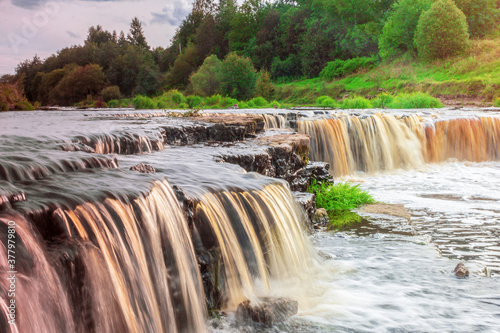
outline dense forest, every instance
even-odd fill
[[[36,56],[19,64],[14,75],[5,75],[0,79],[1,109],[13,108],[9,98],[22,92],[28,101],[36,105],[73,105],[86,102],[102,107],[109,101],[136,96],[157,96],[173,89],[184,91],[186,95],[210,96],[216,94],[242,100],[260,96],[269,101],[273,99],[273,84],[320,76],[323,80],[334,80],[352,72],[401,57],[430,61],[464,52],[470,40],[494,33],[498,29],[500,0],[281,0],[270,2],[259,0],[246,0],[239,6],[235,0],[195,0],[191,13],[182,21],[168,47],[150,48],[138,19],[134,18],[127,33],[106,31],[100,26],[91,27],[83,44],[65,48],[44,60]],[[27,101],[23,99],[15,108],[26,108]]]

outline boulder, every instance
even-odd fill
[[[298,302],[289,298],[283,297],[263,297],[254,302],[247,300],[239,304],[236,313],[237,318],[241,320],[250,321],[261,323],[267,326],[271,326],[275,323],[281,322],[298,312]]]
[[[130,170],[137,171],[143,173],[156,173],[156,171],[154,167],[150,165],[142,163],[137,164],[137,165],[130,167]]]
[[[460,278],[465,278],[469,276],[469,271],[463,263],[458,263],[454,270],[455,275]]]
[[[328,226],[329,221],[329,217],[327,211],[323,208],[317,208],[312,218],[312,223],[314,227],[324,227]]]

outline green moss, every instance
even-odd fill
[[[362,222],[363,218],[356,213],[349,210],[329,210],[328,213],[329,219],[328,230],[342,230],[355,224]]]

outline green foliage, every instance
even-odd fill
[[[443,105],[438,99],[433,97],[426,93],[416,92],[418,93],[402,93],[394,97],[393,101],[388,104],[388,107],[394,109],[407,109],[430,108],[441,108]]]
[[[190,95],[186,97],[186,101],[190,108],[195,108],[201,106],[203,102],[203,98],[199,96],[191,95]]]
[[[394,100],[394,96],[388,93],[384,93],[377,95],[373,100],[372,98],[371,103],[374,108],[389,108],[392,103]]]
[[[344,99],[340,105],[340,108],[345,109],[364,109],[371,108],[373,107],[370,101],[369,100],[362,97],[356,96],[356,97]]]
[[[415,35],[415,43],[420,57],[425,60],[431,60],[439,58],[444,58],[462,53],[468,48],[468,27],[465,15],[460,11],[452,0],[437,0],[429,10],[423,12],[420,17]]]
[[[82,66],[77,66],[73,69],[65,72],[65,76],[60,80],[55,88],[59,97],[58,102],[63,105],[70,105],[87,98],[87,96],[97,96],[109,82],[99,65],[93,64]]]
[[[362,217],[356,213],[349,210],[328,210],[329,221],[328,228],[330,230],[342,230],[353,225],[354,224],[359,223],[363,221]]]
[[[170,97],[171,101],[176,104],[180,104],[185,102],[186,100],[184,96],[179,92],[176,90],[172,90],[167,93],[171,96]]]
[[[359,57],[346,60],[337,59],[331,62],[329,62],[321,72],[319,76],[324,79],[329,80],[347,75],[357,71],[362,68],[372,68],[377,60],[375,57]]]
[[[328,96],[321,96],[317,98],[316,101],[315,105],[323,107],[330,107],[334,108],[339,106],[338,105],[337,101]]]
[[[197,48],[193,45],[190,45],[176,58],[173,66],[166,76],[166,81],[168,88],[182,88],[186,87],[189,81],[190,76],[196,69],[199,65],[200,60]]]
[[[271,80],[269,73],[266,71],[261,71],[258,78],[256,82],[256,94],[266,99],[267,100],[272,100],[274,97],[275,92],[275,88],[273,83]]]
[[[282,60],[278,57],[273,58],[271,66],[271,74],[274,79],[286,77],[287,78],[299,78],[302,74],[302,65],[299,57],[295,54],[291,54],[284,60]]]
[[[132,103],[135,109],[156,109],[157,107],[157,103],[152,99],[146,96],[138,95],[132,99]]]
[[[249,99],[254,94],[255,84],[257,78],[257,74],[249,58],[239,56],[235,53],[231,53],[224,59],[222,66],[222,71],[221,92],[226,95],[239,100],[244,99]]]
[[[310,186],[308,188],[308,192],[315,193],[316,195],[316,205],[320,208],[324,208],[328,211],[335,210],[349,210],[354,209],[362,205],[367,204],[374,203],[375,201],[369,193],[359,188],[359,184],[357,185],[347,182],[341,182],[333,184],[328,182],[318,182],[313,179]]]
[[[252,99],[247,103],[249,107],[254,108],[265,108],[269,106],[268,102],[262,97],[256,97]]]
[[[195,93],[201,96],[210,96],[215,94],[220,91],[220,87],[222,76],[222,62],[218,59],[216,55],[211,55],[205,59],[202,65],[197,72],[191,75],[190,80],[192,86]]]
[[[119,107],[120,101],[115,99],[113,100],[111,100],[107,102],[109,108],[115,108]]]
[[[416,49],[414,43],[414,37],[418,22],[422,11],[427,10],[431,7],[433,0],[399,0],[392,5],[392,11],[385,23],[379,41],[379,56],[383,59],[393,58],[407,52],[416,53]]]
[[[121,98],[122,97],[118,86],[114,85],[116,86],[109,86],[103,89],[100,94],[104,102],[106,102],[106,103],[112,100],[117,100]]]
[[[500,98],[498,97],[496,98],[495,99],[493,105],[496,107],[500,107]]]
[[[500,9],[497,7],[499,3],[495,0],[454,0],[457,6],[464,14],[466,16],[469,28],[470,37],[482,37],[499,28],[498,27],[500,16]]]
[[[230,97],[225,97],[221,99],[218,105],[219,108],[226,108],[230,106],[232,106],[238,103],[239,102],[235,99]]]
[[[205,98],[205,105],[210,106],[214,106],[218,105],[222,97],[220,96],[222,95],[216,94],[218,95],[213,95],[209,97]]]

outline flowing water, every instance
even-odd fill
[[[492,112],[457,113],[431,110],[408,116],[408,111],[384,115],[378,111],[324,115],[298,121],[299,131],[311,134],[311,159],[330,161],[334,174],[359,183],[380,201],[405,204],[412,216],[410,220],[383,215],[369,215],[369,220],[352,229],[336,233],[323,231],[307,236],[303,229],[304,212],[296,205],[286,183],[243,171],[239,166],[217,162],[217,155],[259,149],[238,143],[224,145],[200,144],[182,147],[165,145],[163,126],[186,126],[189,122],[150,112],[12,112],[0,114],[0,221],[2,245],[0,252],[0,327],[2,332],[199,332],[409,332],[500,331],[500,228],[500,117]],[[248,326],[232,315],[239,302],[263,296],[285,296],[299,301],[299,314],[274,327]],[[220,263],[216,276],[221,298],[219,306],[227,315],[208,319],[204,286],[207,278],[197,255],[214,252]],[[12,224],[16,229],[16,325],[8,325],[10,276],[8,256],[8,237]],[[287,127],[285,114],[264,115],[266,129]],[[451,271],[458,262],[463,260],[472,272],[469,279],[456,279]],[[157,174],[143,174],[128,170],[130,166],[143,162],[155,166]],[[177,197],[184,196],[189,207],[185,215]]]

